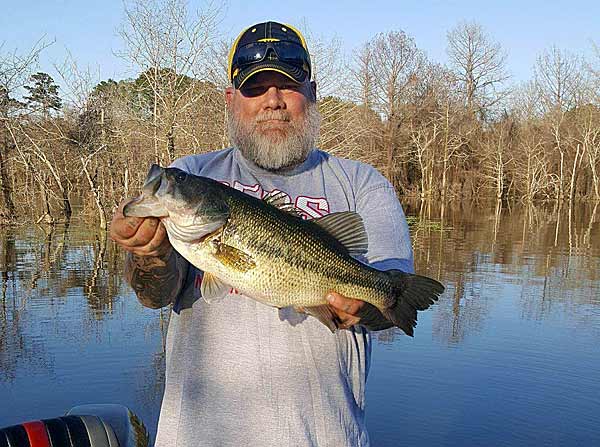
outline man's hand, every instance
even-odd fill
[[[150,217],[145,218],[131,217],[125,217],[123,214],[123,208],[131,199],[123,201],[114,215],[110,227],[110,235],[112,239],[124,249],[138,256],[157,257],[165,259],[171,254],[172,247],[167,237],[165,228],[158,218]]]
[[[168,239],[164,225],[155,217],[140,218],[123,216],[123,207],[129,200],[124,200],[113,217],[110,228],[110,235],[113,240],[129,253],[126,259],[124,273],[127,281],[135,292],[139,300],[144,306],[156,309],[167,305],[173,302],[183,286],[188,267],[186,261],[174,251]]]
[[[326,298],[329,302],[331,308],[341,322],[339,326],[340,329],[347,329],[360,322],[360,317],[358,314],[365,304],[364,301],[349,298],[335,292],[331,292],[327,294]]]

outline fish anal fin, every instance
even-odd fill
[[[338,322],[338,318],[328,305],[319,305],[321,306],[301,307],[294,307],[297,312],[308,314],[318,319],[322,323],[333,333],[339,328]]]
[[[215,241],[216,247],[214,255],[215,258],[224,265],[228,267],[244,273],[254,268],[256,264],[252,256],[234,247]]]
[[[368,249],[368,238],[362,218],[358,213],[347,211],[345,212],[332,213],[316,219],[312,221],[336,239],[348,250],[349,254],[354,256],[365,255]]]
[[[201,285],[201,294],[204,300],[208,303],[212,303],[218,301],[222,299],[228,294],[231,289],[231,287],[227,284],[214,275],[208,272],[204,272],[203,275]]]

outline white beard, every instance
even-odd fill
[[[293,123],[287,111],[283,110],[275,110],[264,112],[258,115],[254,122],[244,123],[239,118],[235,106],[229,109],[228,120],[229,137],[232,145],[240,150],[243,156],[258,166],[271,171],[283,171],[291,169],[304,161],[314,146],[319,135],[321,118],[315,102],[308,102],[302,120]],[[284,127],[277,124],[270,125],[266,120],[280,120],[290,123]]]

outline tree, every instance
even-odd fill
[[[14,94],[24,84],[37,63],[40,52],[50,44],[39,40],[28,52],[20,53],[16,51],[4,53],[2,44],[0,44],[0,188],[2,192],[2,202],[0,206],[0,220],[13,219],[16,211],[13,199],[13,191],[9,174],[9,159],[13,143],[9,133],[9,129],[13,120],[12,114],[23,105],[14,99]]]
[[[346,84],[345,79],[345,72],[342,61],[341,41],[335,37],[328,39],[321,35],[318,35],[313,32],[307,22],[304,19],[299,26],[306,40],[310,53],[311,63],[312,79],[317,82],[318,87],[317,91],[318,99],[334,96],[342,97],[344,94],[343,88]]]
[[[509,78],[505,68],[507,55],[502,49],[499,43],[495,42],[488,36],[480,25],[474,22],[463,22],[447,33],[448,46],[447,51],[451,68],[459,83],[466,107],[483,119],[489,116],[490,110],[499,101],[506,96],[507,92],[501,89],[501,84]]]
[[[25,85],[24,88],[29,92],[28,96],[24,96],[27,106],[34,110],[41,111],[44,116],[48,116],[51,110],[58,111],[62,108],[62,101],[58,93],[59,87],[55,83],[52,77],[46,73],[42,72],[34,73],[30,78],[30,82],[34,85]]]
[[[482,161],[481,167],[483,175],[492,183],[496,199],[500,200],[504,198],[508,188],[506,184],[508,173],[507,167],[513,162],[512,155],[512,148],[515,137],[515,124],[506,114],[503,120],[497,123],[485,134],[482,148],[483,150],[481,155]]]
[[[594,42],[592,44],[595,58],[594,63],[590,63],[587,65],[588,71],[590,75],[590,82],[592,89],[592,101],[596,104],[600,104],[600,46]]]
[[[574,155],[573,167],[571,177],[571,196],[573,190],[580,152],[580,145],[572,145],[569,137],[566,113],[584,103],[586,94],[583,65],[580,58],[553,45],[549,50],[544,51],[537,59],[534,69],[534,82],[539,93],[541,112],[543,114],[548,131],[551,136],[551,149],[559,155],[558,169],[558,177],[556,191],[556,199],[564,199],[567,175],[566,166],[569,156]]]
[[[382,138],[385,157],[385,171],[390,181],[397,186],[403,183],[407,183],[406,178],[401,179],[400,166],[401,158],[408,156],[408,151],[399,154],[399,149],[406,146],[399,143],[399,129],[402,123],[406,118],[407,107],[416,95],[419,75],[426,62],[425,56],[417,47],[414,39],[402,31],[394,31],[387,33],[380,33],[362,47],[360,54],[361,65],[354,72],[354,82],[361,86],[361,93],[365,101],[371,101],[371,107],[365,102],[366,111],[372,107],[384,120],[384,126]]]
[[[542,112],[546,113],[551,111],[564,112],[575,107],[581,102],[583,90],[583,66],[580,58],[553,45],[549,50],[545,50],[542,54],[537,57],[536,63],[534,69],[534,78],[536,86],[540,93]]]
[[[208,100],[213,98],[203,96],[204,89],[195,90],[198,84],[187,82],[191,77],[200,80],[206,79],[205,73],[212,72],[212,57],[214,53],[218,27],[219,8],[208,8],[204,11],[198,11],[193,17],[188,13],[187,6],[183,0],[133,0],[125,3],[126,19],[120,33],[125,43],[126,49],[122,56],[140,68],[145,86],[151,90],[151,103],[152,137],[156,162],[169,164],[176,156],[176,137],[180,115],[200,100]]]

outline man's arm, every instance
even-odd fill
[[[171,250],[169,254],[161,257],[141,256],[131,253],[127,253],[125,267],[125,278],[135,292],[140,302],[146,307],[156,309],[173,303],[183,286],[187,274],[188,264],[176,251]]]

